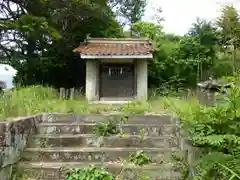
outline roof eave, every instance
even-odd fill
[[[152,59],[153,57],[153,55],[152,54],[140,55],[85,55],[83,54],[79,56],[83,59]]]

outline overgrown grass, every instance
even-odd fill
[[[166,105],[181,118],[181,124],[188,136],[187,138],[191,141],[194,147],[198,148],[199,152],[195,159],[191,159],[191,168],[195,169],[194,174],[194,179],[203,179],[207,180],[214,179],[239,179],[240,169],[240,136],[239,132],[240,118],[240,86],[233,86],[232,88],[228,89],[226,95],[222,97],[218,97],[222,100],[213,106],[208,106],[200,105],[194,98],[190,101],[185,101],[174,99],[174,102],[169,98],[165,100]]]
[[[87,107],[87,102],[86,102],[82,100],[60,100],[58,96],[58,94],[54,89],[46,87],[38,86],[32,86],[28,87],[19,89],[11,90],[7,92],[2,96],[1,95],[0,108],[0,114],[1,118],[12,117],[23,116],[35,114],[42,112],[73,112],[75,111],[82,112],[86,111]]]
[[[122,112],[126,114],[160,113],[174,113],[181,117],[181,123],[188,133],[192,132],[190,140],[198,147],[199,142],[204,142],[208,144],[208,150],[212,145],[219,148],[225,145],[222,139],[217,142],[211,142],[206,141],[212,138],[221,137],[217,134],[214,132],[219,130],[213,128],[207,132],[210,136],[203,133],[199,127],[209,128],[208,121],[210,124],[218,122],[218,124],[223,125],[218,121],[232,117],[233,116],[227,116],[232,108],[229,104],[229,108],[217,106],[218,107],[208,107],[200,105],[195,95],[196,94],[186,95],[172,93],[162,94],[160,97],[159,93],[154,93],[150,96],[150,100],[148,102],[134,101],[130,103],[118,106],[98,104],[90,104],[84,100],[84,97],[78,97],[74,100],[66,100],[60,99],[58,94],[53,88],[38,86],[32,86],[24,88],[9,91],[0,97],[0,117],[4,120],[9,117],[14,117],[30,115],[46,112],[79,113],[100,113],[114,111]],[[209,154],[197,160],[198,166],[200,169],[196,172],[199,177],[203,177],[206,179],[211,176],[208,174],[203,174],[204,171],[208,172],[205,167],[215,172],[213,173],[218,173],[213,162],[222,163],[218,168],[222,167],[221,171],[224,176],[235,177],[239,176],[239,171],[237,171],[232,162],[239,162],[237,156],[230,156],[234,161],[228,160],[229,156],[221,156],[218,151],[209,151],[218,153],[220,161],[211,160],[212,157],[216,158],[216,155]],[[230,99],[234,99],[233,96],[239,98],[240,91],[235,91],[232,95]],[[229,126],[222,125],[225,129]],[[224,140],[228,137],[224,135]],[[234,101],[232,100],[228,102]]]
[[[165,107],[164,103],[168,98],[158,97],[160,96],[155,95],[155,97],[152,96],[150,101],[147,102],[135,101],[127,104],[121,105],[89,104],[88,102],[84,100],[84,97],[78,97],[74,100],[66,100],[60,99],[58,93],[53,89],[49,87],[35,86],[31,86],[23,88],[6,91],[4,95],[0,96],[0,119],[5,120],[7,118],[25,116],[31,115],[44,112],[49,112],[72,113],[100,113],[114,111],[120,111],[126,113],[137,114],[141,114],[150,112],[154,112],[158,113],[166,111],[167,106]]]

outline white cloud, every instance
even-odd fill
[[[149,3],[147,7],[146,14],[144,18],[146,20],[153,20],[154,10],[153,6],[154,7],[158,6],[157,5],[162,7],[163,12],[162,14],[165,19],[163,23],[165,33],[166,32],[179,34],[181,35],[187,32],[187,31],[191,25],[191,24],[195,22],[197,17],[203,18],[208,20],[212,20],[219,16],[220,10],[222,5],[229,4],[233,4],[239,11],[240,9],[240,0],[149,0]]]
[[[3,75],[16,75],[17,71],[18,70],[15,70],[12,66],[5,64],[0,64],[0,76]]]
[[[15,70],[12,66],[4,64],[0,64],[0,80],[5,82],[7,86],[7,90],[8,89],[13,87],[13,79],[17,72],[17,70]]]

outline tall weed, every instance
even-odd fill
[[[181,122],[183,127],[187,132],[189,140],[191,140],[194,146],[202,150],[202,156],[197,159],[195,168],[196,170],[196,174],[194,178],[199,180],[206,179],[204,180],[217,179],[231,179],[233,180],[238,179],[240,172],[240,102],[240,89],[238,86],[234,86],[227,91],[227,95],[225,96],[223,101],[219,102],[216,106],[212,107],[208,107],[197,103],[191,103],[187,102],[181,103],[182,101],[175,103],[168,101],[168,103],[172,109],[177,114],[181,117]]]

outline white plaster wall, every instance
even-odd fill
[[[137,78],[137,97],[135,97],[139,100],[147,100],[148,96],[148,73],[147,60],[145,59],[139,59],[137,60],[136,61]]]
[[[95,101],[99,100],[99,95],[98,90],[99,92],[98,86],[99,82],[98,81],[98,72],[99,74],[98,67],[98,60],[87,60],[86,63],[86,99],[89,101]],[[147,100],[148,96],[148,73],[147,60],[145,59],[137,59],[136,62],[136,71],[137,79],[136,77],[137,83],[137,94],[136,98],[139,100]]]
[[[97,74],[98,70],[97,67],[98,65],[97,60],[87,60],[86,63],[86,98],[88,101],[92,101],[97,100],[97,93],[96,93],[98,89],[97,88],[97,76],[98,78]]]

